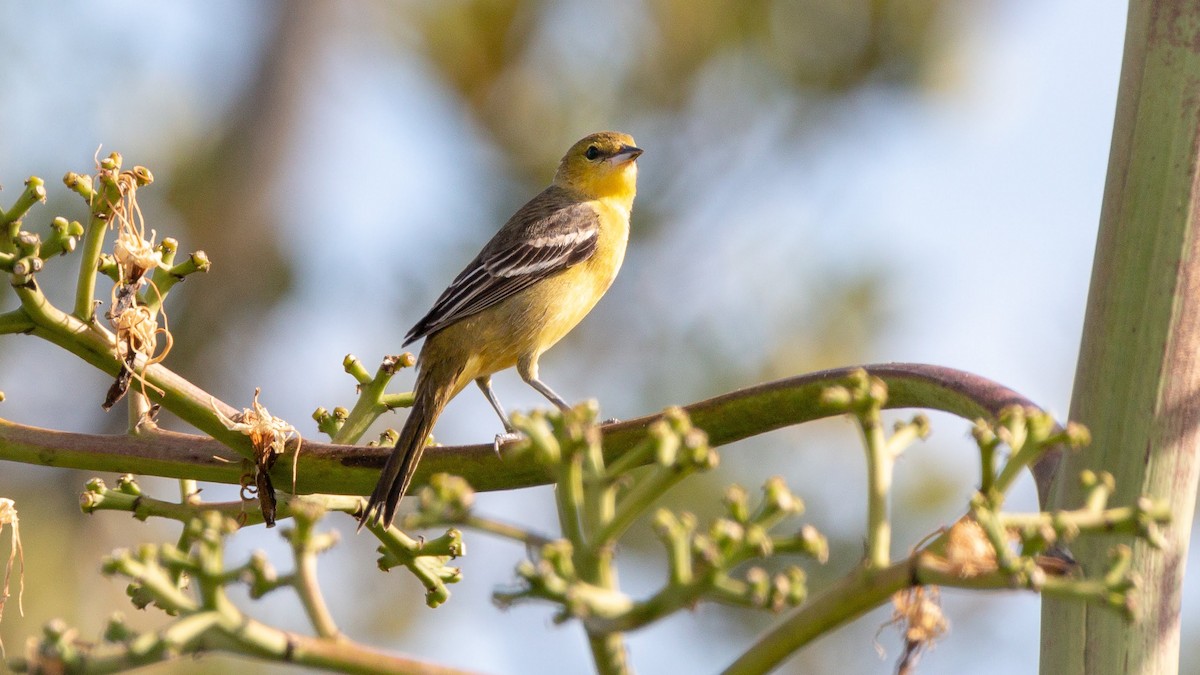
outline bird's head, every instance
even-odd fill
[[[632,137],[623,133],[607,131],[592,134],[575,143],[562,158],[554,180],[555,184],[581,193],[592,199],[615,198],[632,202],[636,189],[637,168],[636,159],[644,152],[636,146]]]

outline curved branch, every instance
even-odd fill
[[[236,484],[243,472],[239,456],[220,443],[205,436],[157,431],[128,436],[76,434],[35,428],[0,420],[0,459],[41,465],[201,480]],[[693,425],[706,431],[713,446],[724,445],[779,428],[841,414],[841,409],[822,403],[822,390],[845,380],[858,367],[827,370],[745,388],[686,406]],[[947,412],[972,421],[981,417],[994,417],[1001,409],[1013,405],[1038,407],[1015,391],[980,376],[941,366],[896,363],[864,366],[868,373],[885,381],[890,389],[886,409],[920,407]],[[479,492],[548,484],[553,478],[531,460],[497,457],[491,443],[465,446],[438,446],[427,450],[414,482],[425,483],[431,475],[444,472],[462,476]],[[297,478],[297,491],[361,495],[370,493],[390,448],[338,445],[305,441]],[[603,426],[605,458],[610,462],[640,441],[658,414]],[[1048,454],[1033,468],[1041,494],[1059,460],[1058,452]],[[291,457],[280,459],[273,472],[282,484],[291,484]]]

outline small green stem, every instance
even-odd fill
[[[1152,522],[1164,524],[1170,521],[1171,513],[1169,506],[1164,503],[1156,503],[1150,510],[1140,511],[1135,507],[1116,507],[1098,511],[1088,509],[1060,512],[1025,514],[998,514],[998,520],[1004,528],[1033,531],[1050,528],[1060,532],[1085,533],[1137,534],[1141,526],[1137,516],[1142,515]]]
[[[77,284],[73,315],[86,324],[93,324],[95,320],[95,296],[96,280],[100,258],[107,232],[114,215],[113,204],[120,199],[120,191],[114,179],[104,177],[103,173],[97,181],[90,200],[91,212],[84,235],[79,274]]]
[[[144,429],[157,427],[150,415],[152,405],[148,398],[139,391],[130,391],[127,399],[128,421],[128,432],[132,434]]]
[[[657,435],[649,434],[608,464],[607,475],[611,478],[621,476],[652,461],[658,444]]]
[[[312,545],[311,530],[311,523],[301,524],[302,518],[298,516],[295,520],[297,524],[296,532],[293,536],[293,547],[296,569],[292,586],[296,591],[309,618],[318,635],[323,638],[340,639],[342,635],[335,623],[321,592],[317,574],[317,552]],[[308,533],[301,534],[302,530]]]
[[[193,500],[198,500],[198,485],[196,480],[192,479],[181,479],[179,482],[179,488],[181,503],[194,503]]]
[[[476,530],[521,543],[531,547],[540,547],[554,541],[552,538],[531,532],[522,527],[473,514],[470,514],[456,523]]]
[[[584,569],[593,569],[594,560],[587,548],[587,537],[583,530],[581,513],[584,505],[583,494],[583,455],[581,451],[567,452],[557,470],[557,487],[555,491],[557,509],[564,536],[572,544],[577,566],[584,576]]]
[[[658,499],[668,490],[687,476],[689,472],[658,465],[654,465],[645,473],[637,477],[633,486],[617,500],[614,514],[595,537],[593,543],[595,547],[610,546]]]
[[[593,552],[596,557],[596,565],[599,575],[597,580],[600,585],[612,588],[616,587],[616,575],[614,559],[615,547],[614,542],[605,542],[599,538],[600,531],[614,519],[616,510],[616,500],[617,486],[607,478],[601,442],[597,431],[593,429],[593,435],[588,440],[584,458],[584,507],[583,512],[585,533],[594,548]]]
[[[374,377],[364,382],[360,377],[356,376],[360,388],[358,400],[331,441],[337,444],[355,444],[380,415],[397,407],[413,405],[413,394],[386,395],[384,390],[398,369],[411,366],[416,362],[414,358],[409,352],[402,355],[385,357]],[[363,368],[358,359],[348,355],[344,361],[347,372],[354,374]]]
[[[20,221],[33,205],[46,200],[46,191],[43,179],[36,177],[31,177],[26,180],[24,189],[11,208],[6,211],[0,209],[0,224],[4,229],[4,238],[0,242],[0,251],[10,252],[14,250],[15,244],[13,240],[20,229]]]
[[[872,406],[857,416],[867,454],[868,490],[868,514],[866,563],[869,569],[879,570],[888,566],[890,562],[891,530],[888,507],[895,458],[890,448],[884,431],[878,406]]]

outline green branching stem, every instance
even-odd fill
[[[382,556],[379,561],[380,568],[386,570],[398,565],[404,565],[426,587],[426,604],[430,607],[437,607],[449,599],[450,593],[445,584],[460,581],[461,573],[458,569],[446,566],[446,561],[464,555],[466,550],[459,530],[451,529],[440,537],[428,540],[415,540],[394,527],[384,528],[374,523],[367,523],[366,527],[380,540]]]
[[[19,308],[11,311],[0,313],[0,334],[18,334],[27,333],[33,330],[34,325],[25,311]]]
[[[25,183],[25,187],[12,206],[6,211],[0,208],[0,224],[3,228],[4,236],[0,243],[0,252],[11,253],[14,249],[14,240],[20,229],[21,220],[33,205],[45,201],[47,195],[43,179],[36,177],[30,177]]]
[[[596,577],[596,559],[591,556],[587,536],[583,528],[582,513],[584,509],[583,453],[577,449],[569,452],[558,466],[555,495],[558,514],[564,536],[572,545],[581,576],[588,579]]]
[[[250,453],[245,437],[227,430],[212,414],[211,396],[159,364],[146,368],[147,380],[167,393],[161,400],[164,407],[219,439],[160,431],[132,437],[66,433],[21,425],[0,419],[0,459],[33,464],[238,484],[241,475],[240,458],[222,444],[229,443]],[[684,407],[694,426],[705,431],[714,448],[786,426],[842,414],[845,410],[822,401],[822,390],[845,379],[855,369],[845,368],[809,374],[743,389]],[[887,408],[923,407],[948,412],[972,421],[979,417],[992,418],[1008,405],[1033,405],[1027,399],[993,382],[965,372],[923,364],[887,364],[866,367],[867,372],[888,384]],[[548,484],[552,478],[533,457],[513,456],[505,445],[504,460],[497,458],[491,443],[466,446],[439,446],[427,448],[413,486],[426,485],[430,476],[445,472],[461,476],[480,492]],[[306,441],[297,479],[298,492],[368,495],[390,450]],[[35,324],[33,333],[55,343],[114,376],[119,365],[111,342],[78,320],[59,314],[62,323]],[[656,414],[601,427],[604,451],[610,471],[626,452],[644,443],[652,425],[663,417]],[[1035,477],[1050,476],[1058,460],[1058,451],[1051,451],[1034,466]],[[281,458],[273,470],[278,484],[290,484],[292,464],[290,456]],[[217,405],[229,416],[237,412],[218,401]],[[643,454],[638,463],[647,463],[653,454]]]
[[[302,508],[293,510],[295,527],[286,536],[291,545],[296,566],[292,584],[318,636],[331,639],[341,639],[342,635],[335,623],[321,592],[317,572],[317,555],[336,543],[336,532],[318,534],[315,530],[315,525],[321,514],[319,509]]]
[[[756,675],[770,671],[806,644],[887,601],[893,594],[915,585],[935,585],[980,590],[1022,589],[1036,590],[1048,596],[1095,602],[1108,602],[1111,589],[1103,582],[1048,577],[1035,572],[1031,574],[1013,574],[995,571],[965,577],[935,556],[920,553],[876,571],[860,567],[812,599],[772,628],[723,671],[727,675]]]
[[[615,540],[605,538],[602,531],[616,516],[618,486],[609,479],[604,462],[603,448],[597,427],[589,425],[586,430],[586,445],[583,468],[584,480],[583,490],[585,503],[583,508],[584,528],[590,542],[590,553],[595,558],[599,584],[607,588],[616,589]]]
[[[156,517],[187,523],[208,512],[216,512],[239,523],[243,527],[262,523],[263,519],[257,499],[241,500],[229,502],[210,502],[186,501],[179,503],[156,499],[120,486],[116,489],[108,488],[101,479],[91,479],[80,499],[82,509],[86,514],[98,511],[126,511],[140,520]],[[283,518],[291,517],[298,509],[309,510],[337,511],[352,514],[361,509],[363,500],[359,497],[321,494],[296,496],[280,493],[276,516]]]
[[[114,206],[121,197],[119,186],[111,173],[101,173],[97,181],[98,185],[93,185],[85,196],[90,206],[90,215],[85,229],[73,314],[75,318],[86,324],[95,324],[96,278],[106,235],[114,217]],[[68,182],[72,175],[68,173]]]
[[[75,657],[68,662],[78,670],[93,673],[110,673],[172,660],[184,653],[220,651],[247,655],[308,668],[363,674],[390,673],[409,675],[470,675],[471,672],[405,657],[378,652],[360,644],[306,636],[277,629],[240,614],[228,616],[216,611],[189,614],[157,632],[140,635],[127,644],[100,644],[81,648],[64,645],[63,649]],[[18,672],[35,670],[39,664],[18,657],[12,664]],[[55,662],[61,665],[66,659]]]
[[[594,633],[588,632],[589,645],[597,671],[601,675],[622,675],[629,672],[628,654],[622,633]]]
[[[111,622],[106,635],[115,636],[110,642],[96,645],[77,642],[60,622],[48,625],[41,644],[24,659],[16,659],[12,665],[19,671],[40,671],[50,663],[70,671],[109,672],[170,660],[186,653],[220,651],[309,667],[356,673],[459,673],[463,671],[378,652],[341,637],[322,607],[317,608],[319,637],[309,637],[276,629],[245,616],[224,594],[226,585],[239,583],[255,565],[229,570],[224,565],[223,540],[236,526],[218,514],[210,513],[187,523],[194,546],[183,552],[172,546],[143,545],[135,551],[118,551],[105,561],[104,573],[128,578],[147,601],[178,617],[157,633],[135,634],[118,621]],[[297,528],[291,536],[299,567],[289,584],[295,586],[309,575],[303,559],[320,551],[330,541],[303,529],[312,524],[319,511],[309,510],[297,517]],[[172,572],[185,571],[192,579],[192,592],[178,587]],[[282,584],[265,580],[258,585],[258,595]],[[138,491],[134,483],[123,482],[120,490],[134,496]]]
[[[642,514],[669,489],[687,477],[688,473],[671,467],[653,466],[647,472],[636,477],[633,485],[627,493],[623,494],[618,502],[613,516],[596,535],[595,541],[597,545],[611,546]]]
[[[554,540],[550,537],[532,532],[524,527],[486,517],[470,514],[461,519],[459,523],[465,527],[523,544],[528,547],[541,547]]]
[[[402,406],[411,406],[413,399],[411,393],[399,395],[388,395],[383,391],[399,368],[412,367],[415,363],[415,358],[410,352],[397,356],[388,356],[384,358],[374,377],[369,377],[360,360],[352,355],[347,355],[343,361],[344,369],[358,381],[359,394],[355,404],[332,438],[335,444],[355,444],[378,417],[384,413]]]
[[[884,569],[890,562],[891,530],[888,509],[895,457],[889,449],[878,406],[873,406],[857,416],[867,455],[868,490],[867,495],[868,508],[867,545],[866,563],[869,569]]]

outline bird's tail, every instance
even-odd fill
[[[425,448],[428,436],[442,410],[457,391],[456,387],[457,373],[443,373],[437,365],[432,364],[420,372],[414,390],[415,399],[395,447],[385,463],[379,480],[360,519],[359,528],[371,521],[377,521],[385,527],[391,526],[399,503],[407,490]]]

